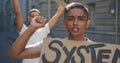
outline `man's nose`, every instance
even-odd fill
[[[73,25],[76,26],[78,25],[78,19],[75,19]]]

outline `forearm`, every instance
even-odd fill
[[[52,29],[53,29],[53,28],[59,19],[63,12],[65,8],[66,7],[59,6],[59,7],[56,12],[54,16],[50,19],[48,23],[49,23],[49,28]]]
[[[13,0],[13,4],[16,15],[21,15],[20,2],[19,1],[21,0]]]
[[[17,58],[15,59],[19,58],[20,54],[21,55],[25,49],[25,47],[29,39],[34,32],[35,32],[36,28],[35,28],[31,26],[29,26],[27,30],[20,36],[18,37],[12,46],[9,52],[9,56],[12,58]]]
[[[19,1],[21,0],[13,0],[13,4],[16,17],[16,21],[18,30],[20,32],[22,28],[23,24],[22,12],[21,11],[20,2]]]

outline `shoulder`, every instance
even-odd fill
[[[21,35],[28,27],[24,24],[23,25],[19,33]]]
[[[85,37],[88,42],[93,42],[93,41],[86,37]]]

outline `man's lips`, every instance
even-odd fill
[[[72,30],[74,32],[79,32],[80,28],[76,27],[73,27]]]

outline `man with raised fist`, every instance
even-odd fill
[[[44,27],[37,29],[33,35],[32,33],[32,35],[28,41],[27,40],[27,44],[25,47],[27,47],[27,45],[32,45],[32,44],[39,43],[39,41],[43,40],[43,38],[47,37],[50,32],[50,29],[51,31],[57,22],[59,18],[63,12],[64,11],[64,7],[63,6],[59,6],[59,7],[56,12],[54,16],[48,21],[48,24],[47,22],[45,26],[44,24]],[[13,0],[14,7],[16,18],[16,22],[19,35],[21,35],[26,31],[29,26],[28,27],[24,24],[23,19],[22,13],[21,10],[19,1],[21,0]],[[32,9],[29,11],[28,18],[29,23],[31,23],[34,17],[39,16],[40,16],[40,11],[37,9]],[[38,58],[34,58],[30,59],[31,58],[27,59],[23,59],[22,63],[39,63],[39,56]]]

